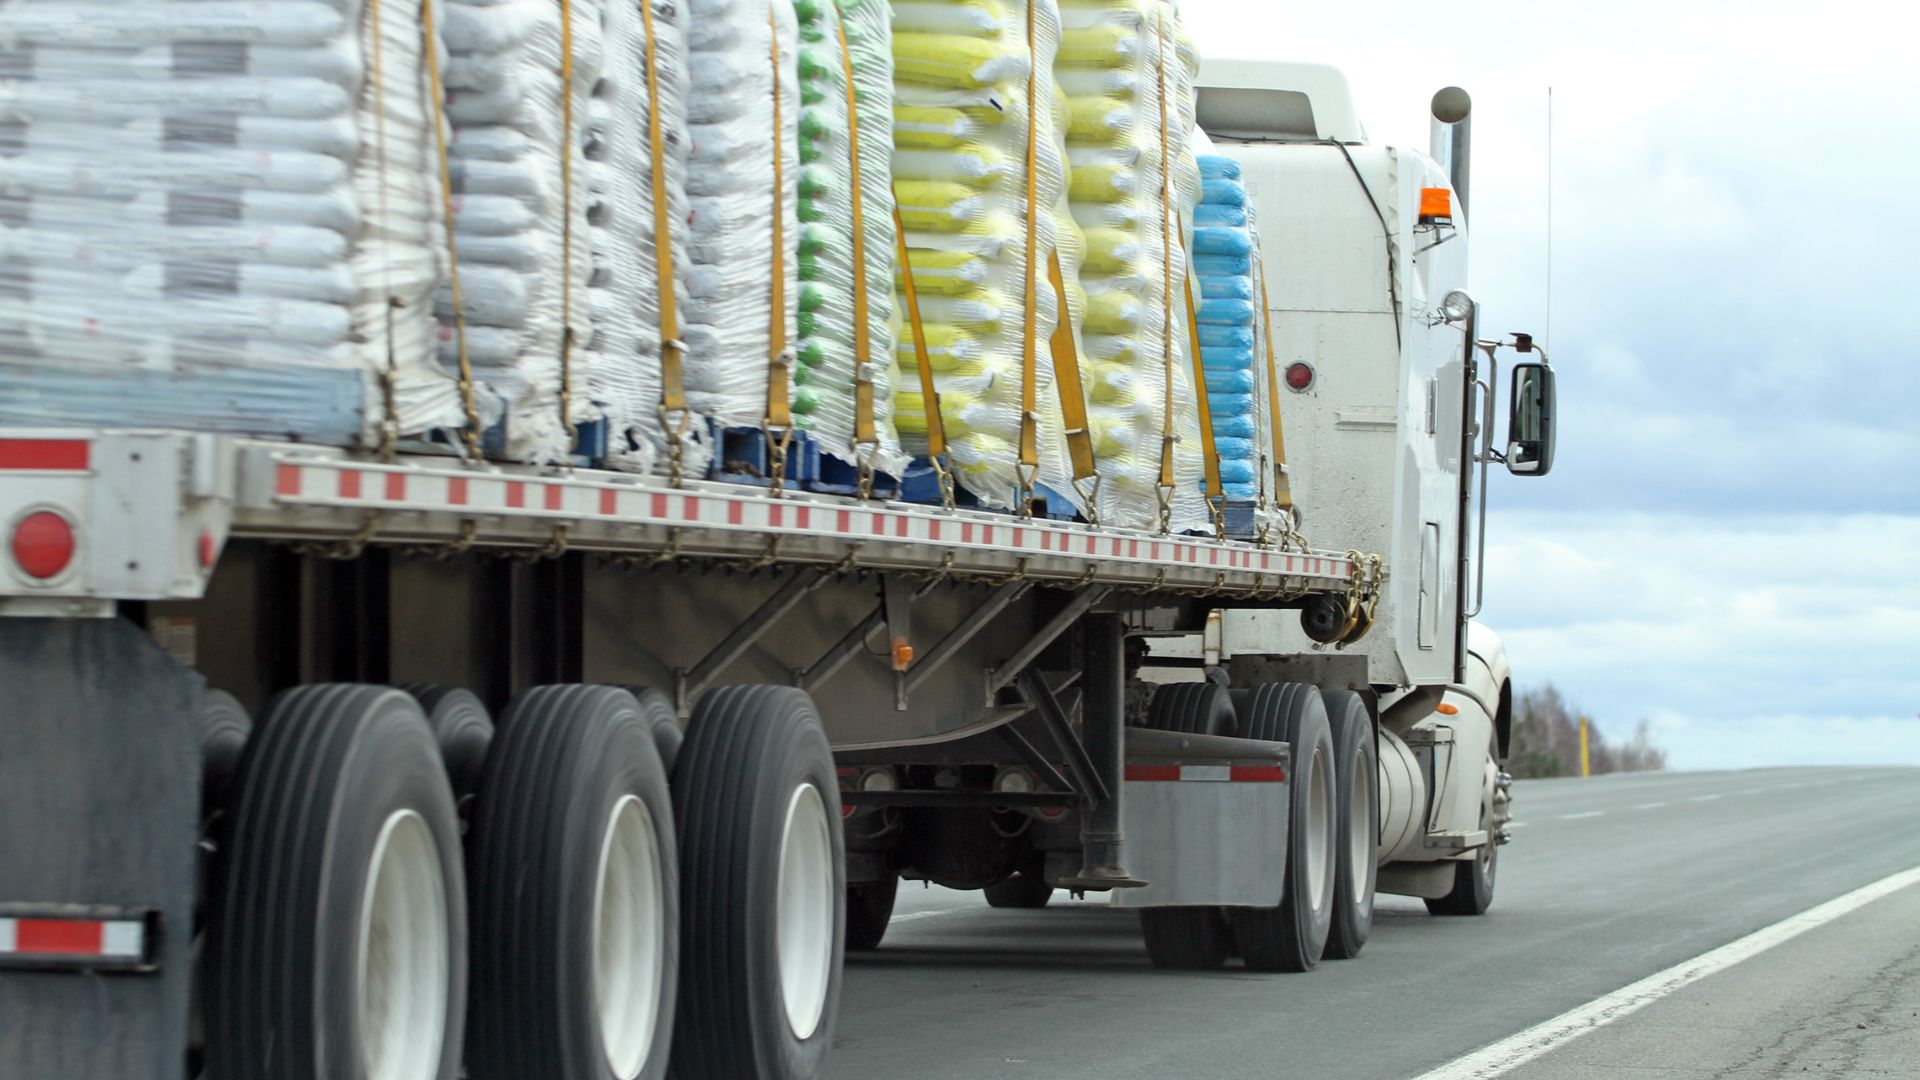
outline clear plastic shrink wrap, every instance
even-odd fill
[[[1175,482],[1169,523],[1174,532],[1209,528],[1186,312],[1185,278],[1192,220],[1200,180],[1193,154],[1195,56],[1172,5],[1161,0],[1069,0],[1057,76],[1068,98],[1072,213],[1086,237],[1086,257],[1080,276],[1089,308],[1083,328],[1085,382],[1095,453],[1102,477],[1101,520],[1137,529],[1159,526],[1159,477],[1171,403]]]
[[[553,0],[445,0],[447,112],[455,132],[451,152],[455,240],[465,328],[455,325],[450,287],[441,291],[441,357],[455,362],[463,343],[477,377],[506,405],[504,455],[516,461],[560,461],[573,449],[569,425],[600,418],[589,399],[592,330],[589,308],[593,253],[587,221],[588,177],[583,147],[591,93],[600,76],[604,55],[601,0],[573,0],[563,9],[569,14],[571,57],[567,64],[568,27],[562,25],[563,6]]]
[[[660,463],[668,434],[662,420],[661,294],[670,278],[681,312],[686,310],[689,269],[687,174],[687,49],[684,7],[673,0],[603,0],[602,29],[605,45],[600,77],[588,102],[582,142],[586,166],[592,268],[588,291],[592,335],[586,343],[589,392],[609,420],[608,465],[645,472]],[[670,275],[660,274],[654,199],[656,168],[665,203]],[[683,441],[684,463],[693,470],[704,468],[708,455],[703,432],[691,424]],[[653,158],[652,137],[657,123],[662,156]],[[649,84],[649,56],[655,66],[656,102]]]
[[[789,354],[796,330],[794,317],[798,291],[798,138],[800,103],[796,22],[790,0],[690,0],[688,7],[690,90],[687,107],[691,150],[688,171],[690,260],[685,321],[688,402],[695,412],[730,427],[759,425],[767,412],[775,318]],[[777,242],[782,289],[773,289]]]
[[[1203,155],[1198,159],[1202,178],[1202,198],[1195,210],[1194,249],[1197,267],[1197,326],[1217,453],[1226,496],[1231,500],[1255,501],[1262,492],[1259,471],[1266,446],[1266,385],[1257,273],[1259,252],[1253,209],[1241,180],[1239,163],[1225,156]]]
[[[890,39],[891,11],[884,0],[796,0],[800,37],[800,216],[798,340],[794,403],[795,423],[815,437],[825,451],[848,463],[856,463],[856,287],[865,291],[868,374],[874,385],[874,465],[880,472],[897,474],[907,462],[893,420],[894,393],[899,381],[894,348],[900,325],[893,296],[896,249],[891,181],[893,73]],[[864,268],[854,260],[853,153],[857,140]],[[851,58],[855,107],[849,112],[845,58]],[[840,30],[844,30],[847,52],[840,49]]]
[[[959,483],[986,506],[1010,508],[1017,490],[1026,347],[1033,349],[1033,397],[1039,482],[1077,505],[1065,454],[1063,428],[1048,343],[1060,316],[1048,275],[1049,256],[1057,251],[1069,281],[1078,276],[1079,239],[1066,210],[1065,103],[1049,76],[1060,41],[1060,12],[1053,0],[1034,0],[1030,51],[1028,6],[1015,0],[898,0],[893,4],[895,81],[893,173],[951,460]],[[926,424],[912,335],[901,333],[896,351],[904,376],[895,400],[895,420],[910,451],[925,453]],[[1036,210],[1031,264],[1028,258],[1028,123],[1034,124]],[[1033,334],[1027,337],[1028,294],[1032,294]],[[1041,84],[1030,88],[1029,74],[1038,70]]]
[[[463,422],[457,384],[434,360],[431,297],[445,262],[442,200],[435,168],[434,95],[423,61],[420,0],[269,0],[154,4],[15,0],[0,7],[0,411],[0,422],[173,426],[361,444]]]

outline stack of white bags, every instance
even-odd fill
[[[16,422],[95,422],[101,418],[362,443],[461,423],[456,383],[433,360],[432,292],[444,269],[443,211],[436,171],[433,94],[423,63],[420,0],[387,0],[375,9],[354,0],[144,3],[14,0],[0,11],[0,244],[5,248],[0,331],[0,419]]]

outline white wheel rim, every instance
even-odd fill
[[[357,947],[356,986],[363,1063],[368,1080],[428,1080],[438,1075],[448,1008],[450,939],[444,869],[432,831],[420,814],[408,808],[391,813],[383,825],[374,849],[362,904]]]
[[[1326,755],[1321,747],[1316,745],[1307,775],[1308,791],[1308,826],[1305,837],[1308,863],[1308,897],[1312,908],[1318,912],[1325,903],[1333,875],[1331,859],[1335,849],[1333,836],[1334,814],[1333,794]]]
[[[601,1040],[608,1065],[618,1080],[631,1080],[639,1075],[654,1046],[664,974],[665,916],[662,900],[664,877],[654,823],[645,803],[629,794],[618,801],[609,816],[599,857],[593,929],[594,983]]]
[[[824,1013],[832,972],[835,907],[832,845],[829,820],[817,787],[804,782],[794,789],[785,817],[780,850],[776,927],[781,988],[787,1022],[795,1037],[803,1041],[814,1034]]]
[[[1373,771],[1368,768],[1365,756],[1356,752],[1349,798],[1349,880],[1350,894],[1357,903],[1364,902],[1366,894],[1366,875],[1373,862],[1373,856],[1369,848],[1372,835],[1371,806]]]

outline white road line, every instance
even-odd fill
[[[1750,788],[1732,792],[1731,794],[1739,796],[1764,793],[1768,789],[1764,788]]]
[[[1645,810],[1665,807],[1671,805],[1670,802],[1664,801],[1653,802],[1636,805],[1631,809],[1640,810]]]
[[[1558,816],[1558,820],[1574,820],[1602,816],[1604,812],[1596,810],[1562,815]]]
[[[895,925],[906,922],[958,914],[964,909],[948,909],[924,911],[893,915],[889,921],[889,925]]]
[[[1508,829],[1524,827],[1529,823],[1520,821],[1510,821],[1505,824]]]
[[[1481,1080],[1501,1076],[1587,1033],[1626,1017],[1694,982],[1728,968],[1904,888],[1920,883],[1920,866],[1894,874],[1819,905],[1625,987],[1417,1077],[1416,1080]]]
[[[1711,794],[1699,795],[1690,797],[1690,801],[1696,801],[1700,802],[1717,800],[1723,797],[1722,794]]]

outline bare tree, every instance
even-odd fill
[[[1545,684],[1522,693],[1516,702],[1508,768],[1515,777],[1545,777],[1578,775],[1580,759],[1579,728],[1581,713],[1567,702],[1554,685]],[[1588,721],[1589,761],[1592,774],[1665,769],[1667,753],[1654,744],[1648,719],[1639,719],[1633,740],[1618,746],[1609,743],[1599,728]]]

